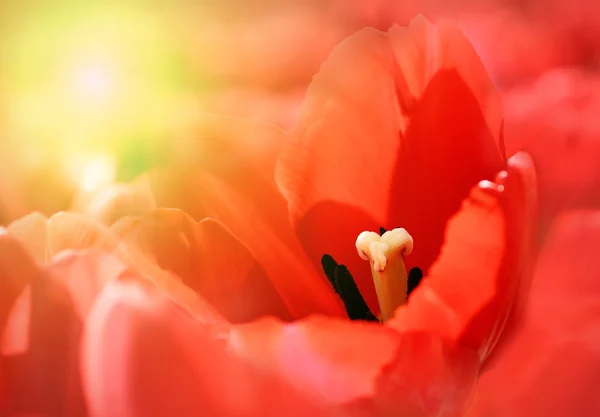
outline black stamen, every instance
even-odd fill
[[[321,259],[321,265],[328,279],[344,304],[348,317],[352,320],[357,320],[378,321],[376,317],[371,312],[359,291],[355,283],[353,278],[345,265],[340,265],[334,260],[332,256],[325,254]]]
[[[345,265],[337,263],[331,255],[325,254],[321,259],[321,265],[327,277],[333,288],[344,304],[348,317],[352,320],[379,321],[370,310],[356,285],[355,281]],[[407,298],[415,290],[420,283],[423,277],[423,273],[420,268],[416,267],[409,270],[407,281]],[[385,233],[385,228],[380,228],[381,234]]]
[[[409,296],[414,289],[418,286],[421,281],[423,277],[423,273],[421,269],[417,267],[415,267],[410,270],[408,274],[407,285],[407,297]]]
[[[337,285],[338,293],[344,304],[348,315],[351,320],[379,321],[372,313],[363,298],[355,283],[353,278],[345,265],[338,265],[335,271],[335,280]]]
[[[387,230],[385,228],[381,227],[380,228],[380,235],[383,235]]]
[[[335,271],[338,266],[337,262],[333,258],[332,256],[326,254],[322,256],[321,261],[322,268],[335,291],[339,294],[336,283],[335,278]]]

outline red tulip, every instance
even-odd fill
[[[529,158],[521,153],[507,161],[504,154],[498,98],[475,52],[461,34],[445,22],[434,26],[419,18],[408,29],[392,28],[387,34],[367,29],[351,37],[335,50],[309,89],[302,119],[290,138],[277,128],[236,119],[205,116],[200,122],[194,138],[173,141],[177,166],[149,174],[158,206],[178,206],[203,221],[195,222],[182,211],[160,209],[137,218],[124,218],[112,227],[112,234],[92,220],[82,229],[64,227],[66,237],[76,236],[77,248],[99,247],[115,255],[94,251],[68,255],[52,262],[31,285],[30,303],[14,303],[7,337],[14,350],[2,355],[10,411],[79,416],[87,409],[93,417],[121,417],[206,414],[218,416],[357,415],[461,416],[467,409],[480,371],[499,340],[510,313],[527,283],[527,265],[535,213],[535,179]],[[370,246],[359,246],[384,290],[378,296],[385,325],[344,321],[340,301],[324,276],[328,274],[349,313],[372,314],[352,285],[351,271],[374,313],[378,310],[368,268],[355,252],[358,233],[382,227],[405,227],[414,237],[414,252],[409,255],[413,240],[402,231],[369,236]],[[426,276],[406,302],[408,288],[405,265],[422,269]],[[269,318],[233,326],[226,319],[241,323],[272,313],[292,324]],[[326,274],[318,273],[324,253],[335,257],[324,264]],[[20,339],[18,329],[26,328],[30,336],[29,343]],[[31,313],[29,326],[17,322]],[[395,285],[405,289],[396,294],[388,290]],[[398,253],[386,252],[397,244]],[[387,283],[388,277],[405,282]],[[273,172],[285,197],[278,191]],[[39,386],[22,382],[42,381]]]
[[[270,318],[229,329],[202,324],[151,286],[135,281],[115,282],[106,288],[95,305],[86,330],[84,356],[85,387],[90,406],[95,416],[149,416],[170,414],[193,415],[202,409],[206,415],[233,416],[301,415],[310,412],[317,415],[415,415],[455,416],[464,412],[474,388],[480,366],[502,326],[502,316],[511,303],[515,288],[509,276],[498,272],[498,268],[514,270],[516,262],[504,260],[509,251],[500,247],[519,243],[498,230],[508,226],[519,228],[524,225],[515,222],[526,208],[521,203],[529,191],[525,186],[527,173],[513,160],[502,193],[477,188],[451,223],[447,243],[438,262],[440,275],[431,275],[414,294],[404,310],[424,313],[420,318],[437,320],[430,326],[406,315],[408,327],[395,332],[396,319],[388,326],[315,317],[287,324]],[[477,286],[480,296],[465,297],[447,292],[448,279],[441,272],[456,260],[456,252],[467,241],[472,249],[483,248],[478,258],[484,259],[493,277]],[[460,273],[465,282],[476,284],[482,271],[479,264],[465,266]],[[436,295],[456,309],[449,316],[440,304],[422,305]],[[451,318],[459,327],[435,328]],[[466,222],[480,226],[464,228]]]
[[[333,53],[309,88],[301,120],[279,160],[277,171],[278,182],[288,200],[291,220],[304,247],[316,265],[326,252],[349,268],[369,306],[375,313],[378,308],[369,274],[364,274],[365,265],[356,255],[354,245],[355,238],[361,231],[404,227],[415,239],[415,251],[406,258],[407,270],[417,266],[426,274],[440,253],[448,219],[456,213],[472,186],[483,180],[493,180],[496,173],[506,167],[501,130],[502,115],[498,96],[478,57],[469,43],[459,31],[447,23],[433,25],[419,17],[407,28],[394,27],[386,34],[367,29],[347,40]],[[457,262],[472,262],[468,257]]]
[[[302,120],[278,160],[277,179],[287,198],[294,227],[317,268],[324,253],[349,266],[372,309],[376,311],[375,293],[366,265],[359,264],[354,243],[360,231],[403,226],[414,236],[415,252],[405,258],[408,266],[422,267],[426,278],[387,324],[354,323],[337,318],[311,317],[288,324],[270,319],[229,327],[207,325],[182,309],[151,286],[134,281],[116,282],[105,288],[92,311],[86,331],[83,365],[87,398],[95,416],[195,415],[201,410],[207,415],[369,415],[454,416],[465,412],[480,369],[496,345],[520,291],[527,287],[526,272],[535,213],[535,180],[528,156],[519,154],[507,162],[504,156],[498,100],[477,56],[462,35],[444,22],[434,26],[421,19],[407,29],[393,28],[386,34],[367,29],[346,40],[330,57],[308,91]],[[199,218],[216,218],[213,230],[227,238],[214,238],[212,273],[192,260],[209,248],[202,245],[203,223],[193,223],[180,212],[160,211],[139,220],[123,220],[133,230],[129,238],[159,263],[202,292],[215,279],[229,279],[231,258],[240,244],[254,256],[294,318],[306,316],[308,299],[313,312],[325,312],[331,290],[320,287],[324,281],[306,266],[287,225],[285,203],[270,179],[283,134],[265,126],[210,117],[201,126],[202,135],[222,140],[192,142],[206,147],[193,166],[151,175],[158,205],[179,206]],[[245,136],[253,142],[233,141]]]

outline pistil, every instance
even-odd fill
[[[381,318],[384,322],[392,318],[396,308],[405,304],[407,299],[408,281],[407,273],[404,263],[404,256],[410,254],[413,249],[413,240],[409,233],[403,228],[397,228],[380,235],[374,232],[361,232],[356,241],[356,246],[359,256],[370,263],[373,279],[381,313]]]

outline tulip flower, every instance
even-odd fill
[[[178,144],[202,148],[190,165],[155,171],[149,177],[158,206],[180,207],[199,219],[211,217],[247,248],[261,266],[295,322],[287,323],[271,318],[216,328],[182,309],[153,286],[133,280],[117,280],[105,287],[92,309],[84,333],[83,369],[86,398],[94,416],[194,415],[200,410],[208,415],[375,415],[460,416],[466,412],[480,371],[500,339],[503,328],[522,291],[527,288],[527,268],[535,220],[535,177],[529,157],[520,153],[506,160],[501,132],[502,120],[498,98],[482,65],[466,39],[452,25],[416,19],[409,28],[394,27],[386,34],[368,28],[347,39],[335,50],[309,88],[300,123],[287,140],[283,132],[237,119],[205,118],[196,136],[221,139],[185,141]],[[213,270],[213,277],[201,277],[191,248],[200,246],[201,227],[173,212],[162,211],[136,219],[123,219],[125,236],[162,265],[202,292],[202,285],[193,280],[231,279],[230,268]],[[215,258],[231,263],[230,244],[212,252]],[[423,280],[408,294],[412,269],[422,270]],[[339,318],[337,294],[354,322]],[[305,249],[314,268],[306,267],[301,248]],[[285,203],[300,243],[294,241]],[[310,312],[329,313],[335,317],[305,316]],[[272,177],[273,170],[286,201],[279,194]]]

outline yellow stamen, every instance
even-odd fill
[[[409,233],[403,228],[398,228],[386,232],[381,236],[374,232],[361,232],[356,241],[356,246],[358,253],[361,258],[370,262],[371,269],[381,313],[381,318],[384,322],[393,317],[394,312],[396,308],[406,303],[407,291],[407,274],[404,262],[404,256],[410,254],[413,249],[413,240]]]

